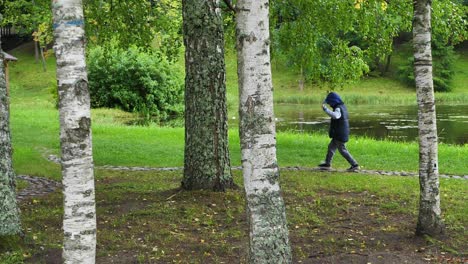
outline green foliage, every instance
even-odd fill
[[[449,92],[453,90],[452,81],[453,77],[455,73],[454,69],[454,65],[456,57],[453,46],[447,46],[442,43],[436,39],[433,39],[432,44],[433,66],[433,80],[434,90],[438,92]],[[399,67],[397,73],[400,80],[405,83],[414,87],[415,87],[414,70],[414,59],[411,54],[408,54],[408,59],[406,64]]]
[[[91,45],[116,45],[123,48],[127,48],[134,45],[146,49],[155,48],[166,55],[169,60],[177,60],[182,44],[182,26],[181,5],[181,1],[167,0],[154,1],[146,0],[130,0],[124,1],[102,0],[85,0],[86,33]]]
[[[28,0],[3,0],[4,18],[2,25],[14,25],[16,30],[18,31],[20,35],[33,35],[35,40],[39,42],[43,47],[53,42],[52,25],[51,0],[36,0],[32,1]]]
[[[448,0],[442,1],[432,1],[432,13],[431,17],[432,31],[433,38],[437,40],[436,44],[454,46],[468,39],[468,6]]]
[[[369,65],[383,57],[391,52],[392,38],[399,32],[408,28],[411,14],[407,11],[410,3],[406,1],[400,1],[390,4],[380,0],[358,1],[321,1],[295,0],[291,1],[279,1],[273,4],[273,43],[274,51],[281,57],[285,57],[290,63],[298,69],[302,69],[309,80],[328,82],[332,85],[339,85],[359,79],[364,74],[369,71]]]
[[[323,82],[328,82],[330,86],[338,86],[357,79],[370,70],[377,69],[392,52],[393,38],[404,32],[410,31],[413,14],[411,1],[398,0],[389,2],[380,0],[361,0],[349,1],[331,0],[327,1],[315,0],[281,0],[272,2],[271,23],[273,54],[275,58],[279,58],[286,61],[309,80]],[[466,39],[468,35],[466,16],[467,8],[460,3],[449,0],[442,0],[433,2],[433,35],[441,43],[452,46]],[[450,87],[444,78],[438,78],[439,87]]]
[[[19,250],[11,252],[5,252],[0,255],[0,263],[5,264],[14,264],[23,263],[23,253]]]
[[[89,52],[87,60],[88,62],[88,73],[91,102],[92,107],[116,107],[131,112],[137,112],[143,115],[146,120],[165,120],[171,117],[179,115],[183,112],[183,107],[182,103],[183,95],[183,80],[179,71],[172,65],[165,60],[163,56],[157,53],[148,53],[140,51],[137,47],[132,47],[126,50],[113,46],[105,49],[101,47],[92,48]]]
[[[123,48],[127,48],[133,45],[147,49],[155,48],[166,55],[172,62],[178,58],[182,44],[182,27],[181,2],[173,0],[161,0],[157,1],[145,0],[128,0],[124,1],[102,0],[83,0],[86,35],[89,45],[117,45]],[[2,0],[0,4],[4,17],[3,25],[14,25],[16,30],[22,35],[33,36],[43,47],[53,42],[52,25],[51,0]]]

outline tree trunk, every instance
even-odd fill
[[[84,26],[82,4],[81,0],[55,0],[53,4],[54,22],[55,52],[57,60],[57,74],[59,101],[61,158],[64,194],[64,220],[63,224],[64,238],[63,258],[65,263],[94,263],[96,248],[96,221],[94,180],[91,133],[90,102],[85,59]]]
[[[234,186],[231,170],[228,143],[227,111],[226,100],[223,24],[218,0],[201,0],[187,1],[183,0],[183,17],[186,73],[185,92],[185,150],[184,177],[182,183],[182,187],[189,190],[200,189],[207,189],[217,191],[221,191]]]
[[[38,63],[39,61],[39,43],[38,41],[34,41],[35,55],[35,62]]]
[[[237,5],[237,36],[239,91],[240,137],[244,183],[246,194],[250,233],[249,248],[249,263],[292,263],[284,203],[281,194],[279,183],[279,170],[276,155],[276,146],[275,125],[273,109],[273,99],[270,58],[269,13],[269,0],[238,0]]]
[[[45,72],[47,71],[46,61],[45,60],[44,54],[43,47],[40,46],[40,45],[39,43],[39,48],[40,52],[41,61],[44,73]]]
[[[420,193],[419,214],[416,234],[421,235],[426,234],[434,236],[444,233],[444,226],[441,216],[438,161],[438,143],[433,83],[432,74],[431,31],[431,0],[414,0],[413,34],[414,56],[414,71],[417,95],[418,107],[419,149],[419,165]]]
[[[0,236],[13,235],[20,233],[21,229],[20,223],[19,212],[16,199],[16,184],[15,175],[12,164],[12,150],[9,120],[9,98],[7,92],[7,88],[4,64],[4,57],[1,48],[1,39],[0,41]]]
[[[303,67],[301,64],[300,71],[300,75],[299,86],[299,90],[302,92],[304,89],[305,80]]]

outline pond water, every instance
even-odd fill
[[[417,121],[417,106],[370,106],[348,105],[348,109],[350,117],[351,134],[361,136],[365,135],[372,138],[381,139],[387,139],[399,141],[417,141],[418,134]],[[279,104],[275,106],[275,113],[277,120],[277,131],[319,132],[328,133],[329,122],[330,118],[323,112],[320,105],[303,105]],[[439,141],[450,144],[458,144],[460,145],[468,143],[468,105],[438,105],[436,109],[437,115],[437,124],[439,137]]]

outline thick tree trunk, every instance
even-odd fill
[[[221,191],[234,186],[231,170],[228,143],[227,113],[226,98],[223,27],[218,0],[183,0],[184,36],[186,73],[185,96],[185,150],[184,177],[182,183],[182,187],[189,190],[200,189],[205,189],[217,191]]]
[[[16,199],[16,186],[15,175],[12,164],[12,150],[9,120],[9,98],[7,92],[7,88],[4,64],[4,59],[1,48],[1,39],[0,41],[0,236],[12,235],[20,233],[21,229],[20,224],[19,212]]]
[[[90,102],[85,59],[84,26],[82,4],[81,0],[53,0],[55,51],[57,62],[57,73],[59,100],[61,155],[62,170],[64,193],[64,242],[63,257],[65,263],[94,263],[96,246],[96,221],[94,180],[91,133]]]
[[[418,108],[419,144],[419,165],[420,187],[420,195],[419,214],[416,234],[421,235],[425,234],[432,235],[438,235],[444,233],[444,226],[441,216],[438,162],[438,139],[437,134],[435,106],[432,71],[431,36],[431,0],[414,0],[414,7],[413,32],[414,56],[414,71],[417,94]]]
[[[273,109],[273,91],[271,76],[269,22],[269,0],[239,0],[237,4],[238,12],[236,17],[237,25],[238,73],[240,98],[239,102],[241,151],[244,182],[246,194],[250,231],[249,256],[249,263],[291,263],[292,259],[288,235],[285,207],[280,191],[279,180],[279,170],[276,155],[276,148],[275,125]]]

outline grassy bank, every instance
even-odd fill
[[[95,124],[93,128],[93,144],[95,164],[100,165],[142,166],[156,167],[183,166],[184,133],[182,128],[140,127],[132,127],[117,125],[105,125]],[[45,160],[47,154],[59,154],[58,129],[53,118],[39,120],[37,116],[30,119],[21,119],[14,115],[11,119],[15,121],[13,128],[15,155],[15,167],[18,173],[45,176],[53,176],[57,179],[60,175],[58,166]],[[380,141],[364,138],[352,138],[348,145],[349,150],[365,169],[407,171],[417,172],[418,168],[418,147],[416,143],[410,143],[386,141]],[[277,153],[280,166],[294,166],[313,167],[323,160],[329,139],[326,135],[313,134],[279,133],[277,137],[278,141]],[[439,147],[439,165],[441,173],[462,175],[467,173],[466,160],[468,153],[468,146],[454,146],[442,144]],[[240,156],[238,132],[230,129],[230,144],[232,164],[236,166],[240,165]],[[338,154],[333,165],[338,168],[344,168],[348,166],[347,162]],[[34,130],[27,126],[34,126]]]
[[[11,83],[11,121],[13,136],[15,169],[20,173],[58,178],[60,175],[58,166],[45,160],[46,155],[59,153],[58,124],[58,114],[53,105],[52,95],[49,91],[55,77],[53,57],[48,59],[48,72],[43,72],[39,64],[35,64],[31,46],[29,50],[24,48],[12,53],[20,59],[10,67]],[[167,166],[183,166],[183,128],[127,126],[123,124],[135,117],[131,114],[111,109],[92,109],[93,127],[94,158],[97,165],[118,165],[162,167]],[[381,141],[365,138],[352,138],[348,145],[351,152],[365,169],[418,171],[418,144],[387,141]],[[278,159],[280,166],[298,166],[313,167],[323,159],[329,139],[324,135],[316,134],[278,133]],[[468,146],[453,146],[441,144],[439,148],[440,172],[451,174],[467,174],[466,159],[468,155]],[[240,165],[240,157],[238,131],[233,129],[229,131],[232,165]],[[353,94],[342,93],[349,100],[361,100],[377,96],[372,88],[378,84],[361,85],[359,93]],[[341,157],[337,157],[334,165],[340,169],[348,166]],[[292,79],[292,74],[286,72],[281,82],[286,87],[288,78]],[[279,94],[288,98],[294,98],[294,94],[287,97],[280,90]],[[232,87],[232,73],[227,78]],[[390,86],[382,90],[390,93]],[[454,95],[460,96],[464,93],[454,93]],[[314,97],[314,101],[322,98]],[[407,88],[400,88],[400,92]]]

